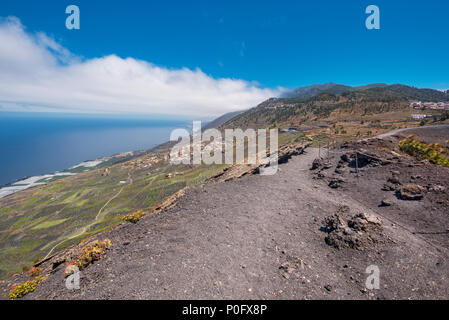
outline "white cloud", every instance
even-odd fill
[[[85,60],[75,56],[50,37],[43,33],[31,34],[26,31],[17,18],[11,17],[0,20],[0,109],[7,110],[92,112],[115,113],[119,112],[134,113],[203,116],[204,117],[215,116],[231,111],[239,110],[251,107],[270,97],[279,95],[282,89],[264,89],[248,81],[233,79],[216,79],[204,73],[199,69],[170,69],[157,66],[148,62],[131,58],[124,59],[114,55]]]

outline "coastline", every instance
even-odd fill
[[[105,165],[106,163],[111,164],[131,158],[136,154],[140,154],[147,151],[130,151],[116,154],[109,157],[103,157],[93,160],[86,160],[62,171],[58,171],[51,173],[33,176],[28,176],[9,183],[0,187],[0,199],[18,192],[24,190],[37,186],[44,185],[56,180],[59,179],[95,169]]]
[[[160,152],[170,148],[171,145],[176,142],[168,141],[156,144],[152,148],[145,150],[130,151],[114,154],[108,157],[102,157],[92,160],[85,160],[71,167],[61,171],[33,176],[27,176],[8,183],[4,185],[0,185],[0,199],[21,191],[37,186],[44,185],[53,181],[59,179],[95,169],[106,165],[121,162],[125,160],[128,160],[137,155],[140,155],[147,152]],[[118,161],[110,161],[114,159]]]

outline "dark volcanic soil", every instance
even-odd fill
[[[439,247],[449,248],[449,168],[431,164],[427,161],[419,161],[400,152],[398,148],[398,142],[413,133],[418,140],[426,143],[439,142],[443,144],[449,137],[449,126],[444,126],[437,128],[419,128],[403,131],[397,134],[380,139],[373,139],[351,145],[348,152],[353,148],[362,152],[378,156],[391,162],[390,164],[377,166],[368,165],[360,169],[359,175],[348,173],[355,168],[349,168],[343,176],[347,179],[347,183],[343,186],[342,191],[350,192],[353,199],[363,203],[374,209],[378,214],[394,223],[407,229]],[[424,189],[422,201],[402,201],[395,191],[403,185],[420,185]],[[390,191],[382,190],[385,184],[396,189]],[[391,206],[382,206],[381,202],[385,199]],[[384,152],[391,149],[394,153]]]
[[[293,157],[289,162],[280,166],[280,171],[274,176],[254,175],[235,180],[208,185],[189,190],[177,201],[177,206],[158,215],[145,216],[138,224],[125,224],[98,238],[111,238],[112,246],[103,259],[82,271],[81,290],[69,291],[64,285],[63,264],[54,270],[40,288],[24,298],[29,299],[449,299],[449,242],[448,187],[449,169],[379,150],[383,147],[392,150],[399,139],[393,136],[380,140],[373,140],[332,151],[326,169],[309,170],[319,151],[312,148],[307,149],[305,154]],[[325,218],[342,211],[342,205],[350,217],[361,213],[368,214],[371,219],[379,218],[383,224],[375,239],[358,249],[348,248],[338,249],[326,243]],[[392,175],[391,171],[398,171],[397,178],[401,184],[412,183],[423,185],[428,191],[431,186],[437,185],[447,188],[442,192],[426,191],[421,201],[407,201],[398,199],[393,191],[381,191],[382,187]],[[341,173],[334,173],[341,155],[361,149],[365,152],[389,159],[387,164],[367,164],[357,176],[350,163],[341,163]],[[371,265],[379,266],[380,273],[380,290],[365,289],[366,268]],[[339,181],[335,189],[328,186],[333,177]],[[365,236],[358,225],[353,236]],[[392,205],[379,207],[383,198]]]

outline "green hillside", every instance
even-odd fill
[[[88,236],[102,231],[121,222],[121,216],[138,209],[148,209],[160,203],[184,187],[201,183],[221,170],[222,166],[210,166],[170,165],[162,154],[148,153],[144,155],[122,163],[100,168],[51,182],[46,185],[25,190],[0,199],[0,278],[3,279],[12,273],[22,271],[23,266],[31,266],[36,259],[41,259],[65,247],[78,243]],[[175,172],[179,174],[170,178],[166,175]],[[152,163],[151,167],[146,167],[147,163]]]
[[[271,127],[287,127],[305,125],[316,125],[321,121],[330,124],[343,119],[347,121],[369,119],[375,116],[376,120],[382,121],[382,115],[387,120],[407,121],[411,114],[410,102],[415,100],[426,101],[449,101],[449,93],[430,89],[419,89],[402,85],[392,85],[390,86],[369,86],[358,89],[351,88],[338,94],[330,92],[323,92],[308,98],[299,97],[291,98],[272,98],[226,122],[222,127],[226,128],[239,127],[256,127],[260,128]]]

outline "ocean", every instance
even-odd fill
[[[116,116],[104,115],[78,115],[43,113],[30,113],[0,112],[0,186],[22,179],[26,177],[52,173],[66,169],[85,161],[129,151],[147,150],[170,139],[170,133],[174,128],[189,128],[189,121],[176,119],[174,120],[158,119],[147,117]]]

